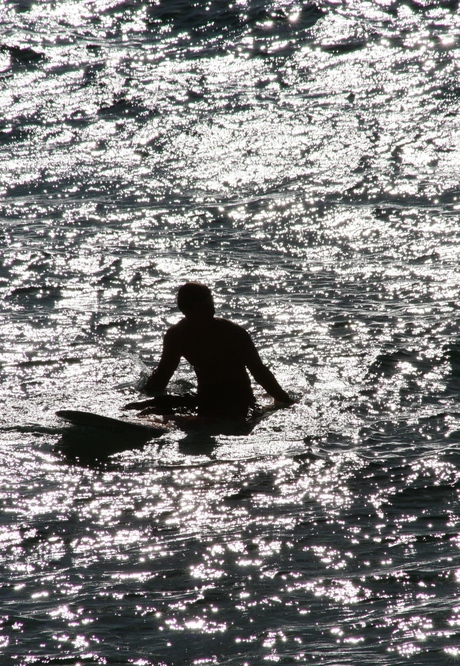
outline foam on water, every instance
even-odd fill
[[[459,368],[458,315],[459,105],[458,86],[460,23],[457,2],[292,2],[70,1],[50,3],[7,2],[0,11],[0,201],[1,385],[0,498],[1,587],[0,642],[2,664],[63,663],[163,665],[293,663],[352,664],[451,663],[459,654]],[[269,415],[248,434],[171,431],[139,449],[126,442],[127,450],[104,460],[74,455],[75,447],[100,448],[112,435],[69,429],[54,415],[57,409],[80,408],[120,417],[122,404],[138,396],[139,383],[160,352],[163,331],[177,319],[174,291],[188,278],[210,284],[220,313],[245,326],[282,384],[299,396],[298,405]],[[184,363],[173,380],[172,391],[190,391],[194,375]]]

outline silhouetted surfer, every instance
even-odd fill
[[[197,283],[191,282],[183,285],[178,291],[177,304],[184,317],[179,323],[171,327],[165,334],[162,355],[158,366],[148,380],[145,388],[150,393],[164,390],[183,356],[194,368],[198,383],[197,398],[198,412],[200,416],[224,418],[244,418],[256,404],[247,370],[253,377],[279,405],[290,405],[294,402],[278,383],[272,372],[262,362],[249,334],[242,327],[225,319],[216,318],[213,298],[210,290],[207,286]]]

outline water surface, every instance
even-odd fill
[[[460,436],[458,306],[459,282],[459,19],[457,2],[341,0],[311,4],[292,1],[127,2],[62,0],[51,3],[7,2],[0,11],[0,245],[1,336],[0,541],[2,545],[0,640],[2,663],[150,665],[297,663],[304,664],[451,664],[460,652],[459,545]],[[54,411],[72,407],[120,417],[123,404],[137,397],[143,378],[158,358],[164,329],[178,320],[174,293],[185,280],[205,281],[214,291],[219,313],[246,327],[280,382],[300,399],[293,408],[272,413],[248,435],[173,430],[139,448],[126,440],[126,450],[103,460],[73,455],[75,442],[98,451],[112,435],[69,430]],[[183,363],[170,386],[173,392],[191,390],[194,373]]]

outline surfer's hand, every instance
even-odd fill
[[[123,406],[123,409],[128,410],[130,410],[141,409],[142,407],[140,402],[132,402]]]
[[[274,403],[277,408],[284,408],[289,407],[296,403],[297,401],[293,399],[286,395],[286,399],[282,401],[275,399],[274,398]]]
[[[154,400],[150,399],[149,400],[145,400],[132,402],[125,405],[124,405],[123,409],[130,410],[141,410],[146,408],[155,404]]]

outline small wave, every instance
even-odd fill
[[[29,47],[25,47],[2,45],[0,47],[0,51],[9,55],[12,66],[21,66],[32,67],[42,62],[45,58],[44,54]]]

